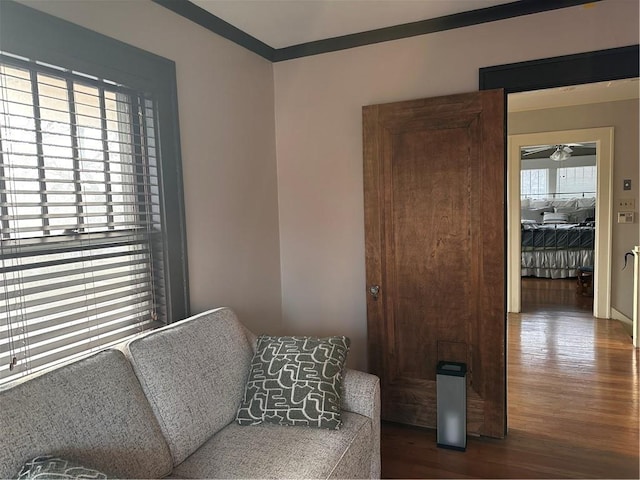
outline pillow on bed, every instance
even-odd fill
[[[576,210],[569,214],[569,223],[585,223],[589,219],[595,219],[595,208],[581,208]]]
[[[552,207],[544,207],[546,208],[534,209],[521,209],[521,220],[529,220],[533,221],[537,223],[542,223],[543,219],[543,213],[548,212],[553,212]]]
[[[568,214],[564,213],[549,212],[545,212],[543,216],[543,223],[545,224],[556,223],[554,224],[564,223],[568,223]]]
[[[533,210],[538,209],[542,209],[546,208],[550,206],[548,200],[544,199],[531,199],[529,203],[529,208]]]
[[[556,213],[560,213],[569,214],[573,213],[577,210],[576,209],[575,207],[554,207],[553,211]]]
[[[590,207],[595,208],[596,202],[596,201],[595,197],[592,197],[588,198],[578,198],[576,202],[576,205],[578,209],[584,208],[588,208]]]
[[[567,213],[576,209],[577,205],[576,198],[572,198],[565,200],[554,200],[550,203],[554,208],[556,212]]]

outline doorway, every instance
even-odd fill
[[[483,68],[479,69],[479,90],[503,88],[507,94],[578,85],[607,81],[636,78],[640,75],[640,44],[631,46],[556,57]],[[514,221],[514,215],[504,215],[508,232],[521,226]],[[507,285],[513,284],[514,268],[507,268]],[[519,291],[517,297],[506,295],[507,308],[512,307],[511,302],[520,300]],[[515,148],[513,139],[508,139],[507,151]],[[521,142],[519,147],[530,145],[531,141]],[[536,131],[540,132],[551,129],[542,127]],[[568,139],[557,139],[557,143],[569,141]],[[513,182],[507,177],[504,181],[509,185]],[[508,188],[507,195],[513,195],[513,191]],[[505,250],[514,248],[507,243]],[[551,143],[551,140],[544,140],[540,143]],[[505,379],[507,365],[508,361],[505,361]],[[505,318],[504,328],[506,332],[507,323]],[[507,258],[508,266],[513,264]],[[519,270],[516,277],[520,277]]]
[[[594,301],[593,306],[594,316],[601,318],[610,318],[611,278],[610,260],[611,256],[612,165],[613,161],[613,127],[545,132],[529,134],[510,135],[508,139],[508,186],[507,217],[508,221],[507,236],[507,263],[508,267],[507,280],[507,311],[511,313],[521,312],[521,286],[522,262],[521,253],[522,243],[521,206],[521,151],[529,146],[546,144],[563,145],[570,143],[596,143],[597,190],[598,194],[595,211],[595,223],[598,227],[595,234],[594,264],[598,266],[594,273],[593,280]]]
[[[565,142],[561,144],[534,145],[523,147],[520,152],[520,193],[521,241],[520,253],[521,263],[521,312],[536,311],[543,305],[545,309],[564,309],[572,306],[588,313],[593,313],[593,273],[599,270],[594,258],[595,234],[598,226],[595,221],[595,213],[597,197],[596,142],[576,143]]]

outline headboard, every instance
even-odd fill
[[[521,199],[521,221],[525,223],[575,223],[577,224],[595,220],[595,209],[596,201],[595,197],[575,197],[567,199],[543,198],[532,198],[526,197]]]

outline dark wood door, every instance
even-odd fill
[[[382,419],[426,427],[436,427],[436,364],[441,360],[467,363],[467,433],[504,437],[506,426],[505,365],[506,308],[505,303],[505,111],[503,90],[497,90],[363,107],[365,217],[368,333],[370,370],[381,377],[382,385]],[[380,288],[377,297],[369,289],[376,285]]]

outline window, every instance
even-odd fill
[[[591,166],[565,167],[557,169],[557,178],[556,182],[558,191],[570,194],[583,194],[586,196],[595,196],[596,188],[596,165]]]
[[[532,196],[535,198],[541,198],[549,192],[549,187],[548,174],[549,170],[545,168],[546,169],[533,169],[521,170],[521,197],[527,197]]]
[[[136,333],[189,316],[186,246],[175,71],[174,62],[13,2],[0,2],[0,221],[0,383],[110,345]]]
[[[109,345],[135,333],[152,327],[162,311],[162,269],[154,266],[163,264],[158,175],[153,100],[114,85],[88,79],[69,73],[0,57],[0,210],[1,214],[0,273],[3,283],[0,307],[0,352],[10,354],[10,367],[0,371],[0,379],[13,377],[25,371],[35,371],[56,361]]]
[[[596,186],[597,170],[595,165],[584,165],[582,166],[533,169],[525,169],[521,170],[521,197],[525,198],[529,197],[538,199],[545,198],[552,196],[555,198],[570,198],[578,196],[589,197],[595,196],[596,192]]]

